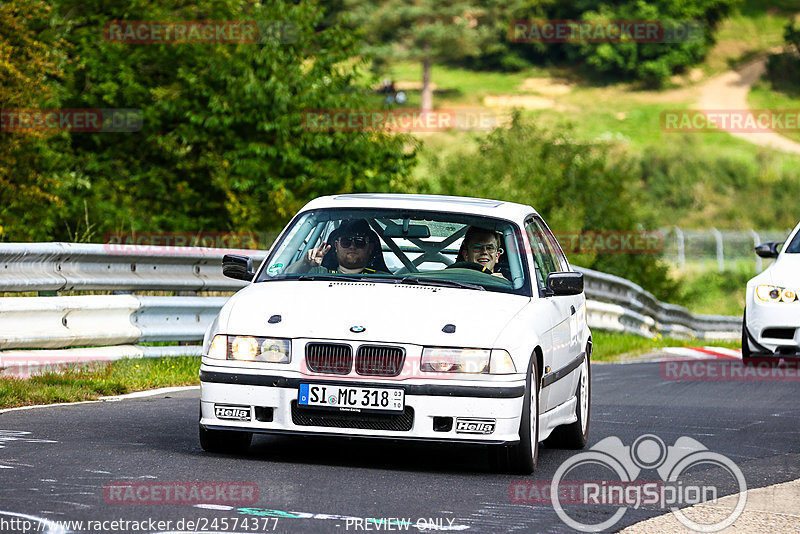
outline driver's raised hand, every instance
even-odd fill
[[[319,247],[309,250],[304,258],[304,262],[308,265],[312,267],[316,266],[320,266],[324,257],[329,251],[332,247],[330,245],[326,245],[326,242],[323,242]]]

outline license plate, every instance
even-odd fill
[[[301,383],[299,388],[298,401],[299,406],[308,406],[334,408],[343,411],[373,411],[402,412],[404,408],[404,390],[398,389],[359,387],[324,384],[307,384]]]

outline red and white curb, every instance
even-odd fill
[[[742,361],[741,350],[710,346],[703,347],[668,347],[655,350],[651,353],[619,362],[613,362],[620,364],[629,364],[655,362],[690,361],[707,360],[736,361]]]
[[[670,355],[680,357],[675,359],[683,359],[687,358],[709,360],[707,359],[718,360],[742,360],[741,349],[733,349],[718,347],[709,346],[705,347],[666,347],[661,351]],[[671,358],[663,358],[655,361],[667,361]]]

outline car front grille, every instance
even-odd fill
[[[306,346],[306,363],[310,371],[320,373],[346,375],[350,373],[353,361],[352,346],[345,344],[323,343],[308,343]]]
[[[399,347],[365,345],[358,348],[356,359],[356,373],[360,375],[377,376],[384,376],[388,377],[397,376],[401,373],[405,357],[405,352],[403,348]]]
[[[414,412],[413,408],[407,406],[403,413],[395,414],[363,413],[339,412],[333,410],[299,407],[296,401],[291,401],[291,413],[293,424],[300,426],[311,426],[393,431],[409,431],[413,428]]]
[[[795,328],[766,328],[762,333],[762,338],[784,339],[789,340],[793,339],[795,334]]]

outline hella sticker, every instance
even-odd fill
[[[460,418],[456,418],[456,433],[481,434],[490,434],[494,432],[495,428],[495,419]]]
[[[243,421],[251,421],[250,406],[223,405],[215,404],[214,406],[215,412],[215,416],[220,419]]]

